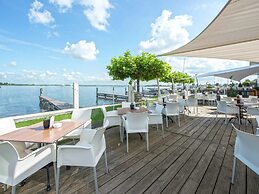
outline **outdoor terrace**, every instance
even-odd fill
[[[129,141],[129,154],[126,153],[126,144],[119,141],[119,131],[116,127],[106,130],[106,139],[108,155],[108,162],[110,170],[110,174],[105,174],[105,168],[103,158],[99,163],[97,169],[98,181],[100,193],[171,193],[181,193],[185,194],[200,193],[224,193],[239,194],[259,193],[259,177],[242,163],[238,161],[236,170],[235,185],[230,184],[233,156],[233,151],[235,140],[235,133],[232,129],[231,124],[225,125],[222,115],[217,121],[215,118],[215,107],[205,107],[199,107],[199,115],[186,116],[186,121],[181,117],[181,128],[175,123],[170,123],[169,128],[165,128],[165,137],[163,140],[161,132],[156,130],[156,126],[150,128],[150,151],[146,153],[146,143],[142,140],[138,134],[131,134]],[[72,193],[94,193],[94,185],[92,171],[90,168],[82,168],[72,167],[68,171],[64,166],[61,170],[61,193],[65,194]],[[46,177],[46,170],[42,169],[26,180],[26,184],[22,187],[17,187],[17,193],[48,193],[45,191]],[[255,128],[250,125],[243,124],[240,129],[252,133]],[[51,166],[52,190],[48,194],[55,194],[53,170]],[[9,188],[7,193],[11,192]]]

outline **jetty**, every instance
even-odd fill
[[[39,96],[40,104],[40,108],[44,110],[50,110],[48,111],[59,110],[68,109],[73,108],[73,105],[68,103],[64,102],[54,99],[50,98],[46,96],[41,95]]]
[[[106,93],[97,93],[97,98],[101,99],[112,100],[113,100],[114,97],[114,101],[118,102],[121,101],[126,101],[128,97],[127,95],[114,94]]]

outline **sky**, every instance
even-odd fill
[[[135,56],[143,51],[160,54],[182,46],[197,36],[215,17],[225,4],[227,0],[154,0],[29,0],[24,1],[18,0],[0,0],[0,82],[46,84],[70,84],[75,81],[81,84],[122,84],[127,82],[117,81],[113,82],[107,73],[106,66],[110,64],[111,58],[121,55],[128,49]],[[162,57],[161,59],[166,61],[176,70],[187,72],[192,75],[206,72],[238,67],[249,65],[246,62],[210,59],[172,57]],[[221,82],[225,81],[217,78],[207,78],[200,81]]]

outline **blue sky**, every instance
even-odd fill
[[[141,51],[148,51],[156,54],[179,47],[192,39],[211,22],[228,0],[187,0],[183,1],[179,0],[90,0],[37,0],[33,1],[7,0],[0,0],[0,82],[25,83],[70,83],[76,81],[82,84],[102,84],[111,82],[106,70],[111,58],[122,54],[129,49],[133,54],[137,54]],[[205,72],[209,70],[220,70],[231,66],[231,68],[248,64],[243,62],[187,58],[185,62],[184,71],[192,74]],[[175,70],[183,70],[183,58],[162,58],[170,63]]]

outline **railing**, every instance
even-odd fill
[[[67,113],[71,113],[74,109],[72,107],[71,109],[67,109],[54,111],[44,112],[31,114],[16,116],[12,116],[11,119],[12,117],[15,121],[16,122],[25,121],[33,119],[42,118],[50,116],[58,115]],[[81,108],[82,109],[88,110],[91,109],[97,109],[103,107],[101,106],[109,107],[121,105],[122,104],[113,104],[111,105],[104,105],[96,106]]]

